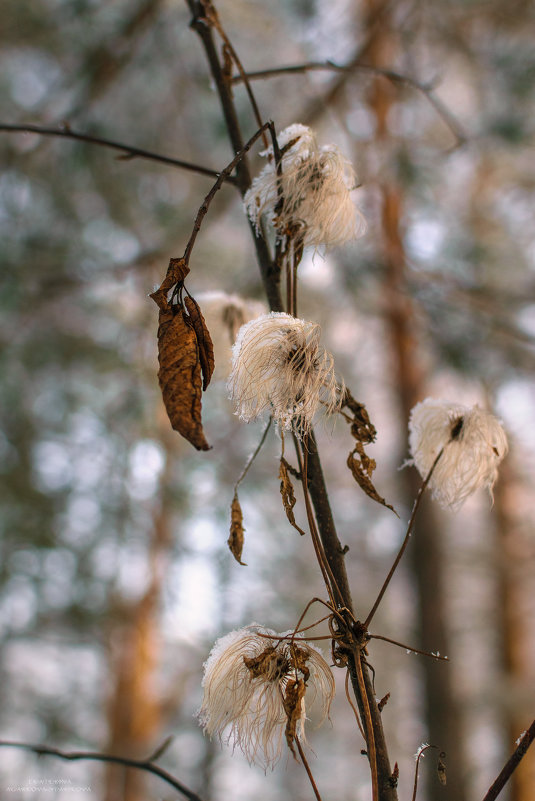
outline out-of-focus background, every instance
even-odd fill
[[[535,312],[534,5],[523,0],[463,0],[383,3],[378,0],[220,0],[220,18],[248,71],[329,59],[354,66],[344,74],[325,71],[284,75],[255,83],[260,110],[281,129],[294,121],[313,125],[321,142],[338,144],[356,166],[360,187],[353,193],[370,226],[364,239],[325,254],[306,253],[300,270],[299,314],[321,323],[324,342],[335,355],[337,370],[370,414],[379,434],[369,453],[377,460],[376,486],[400,513],[400,520],[362,495],[344,464],[352,441],[344,421],[318,425],[318,438],[341,540],[349,546],[348,567],[356,609],[364,618],[398,549],[419,483],[414,469],[398,470],[406,456],[409,408],[428,395],[487,406],[503,419],[512,445],[493,498],[478,492],[455,516],[426,503],[408,552],[373,623],[373,632],[450,656],[448,666],[377,641],[370,648],[378,697],[392,693],[383,715],[393,760],[400,764],[400,799],[411,797],[415,751],[424,740],[447,752],[448,786],[438,784],[432,751],[418,796],[421,801],[480,801],[535,712],[535,559],[533,475],[535,464]],[[293,627],[310,596],[324,593],[310,544],[287,525],[277,488],[280,441],[273,431],[241,489],[246,531],[243,568],[234,562],[226,546],[233,484],[262,433],[262,424],[245,426],[234,416],[224,387],[231,342],[213,298],[205,301],[221,352],[219,377],[203,398],[205,430],[214,450],[200,454],[170,429],[157,388],[156,308],[148,295],[162,279],[170,257],[181,255],[211,178],[140,160],[119,160],[111,151],[62,139],[0,133],[1,318],[0,419],[0,605],[1,737],[146,758],[168,734],[175,737],[160,763],[208,801],[308,799],[312,794],[302,767],[286,757],[268,776],[231,749],[203,737],[194,716],[201,699],[202,666],[216,637],[253,620],[280,631]],[[185,3],[169,0],[2,0],[1,122],[61,124],[220,170],[231,157],[218,100]],[[175,798],[170,788],[146,775],[88,763],[70,764],[0,747],[0,797],[18,798],[96,798],[109,801]],[[227,184],[213,203],[196,245],[186,286],[193,293],[224,292],[261,302],[262,290],[246,219],[237,192]],[[370,797],[368,768],[340,672],[331,723],[310,734],[310,764],[324,799],[367,801]],[[535,753],[528,754],[503,800],[533,801]],[[433,89],[431,99],[411,82],[378,77],[361,65],[389,68]],[[245,93],[234,89],[246,137],[256,130]],[[299,495],[296,518],[304,524],[304,506]],[[258,145],[251,164],[259,170]]]

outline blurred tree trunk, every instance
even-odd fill
[[[500,640],[498,652],[501,656],[501,664],[503,695],[503,729],[505,733],[506,752],[512,752],[516,740],[531,724],[533,717],[533,657],[530,651],[530,631],[527,622],[531,619],[524,608],[530,591],[528,579],[533,567],[533,556],[520,525],[517,510],[518,493],[510,457],[502,465],[494,496],[497,526],[496,539],[496,570],[498,577],[497,621]],[[510,801],[533,801],[535,790],[535,751],[531,747],[514,773],[509,787]]]
[[[108,716],[109,736],[105,752],[139,758],[147,758],[155,750],[161,729],[161,700],[156,686],[155,677],[160,658],[159,608],[167,555],[171,541],[169,519],[168,483],[171,460],[167,432],[162,433],[161,442],[166,448],[166,464],[160,480],[160,489],[155,501],[151,539],[148,555],[149,584],[145,593],[132,604],[119,603],[119,620],[111,631],[110,664],[112,675],[113,694],[108,703]],[[146,774],[114,765],[108,765],[106,772],[104,801],[147,801]]]
[[[405,255],[401,229],[403,209],[403,191],[390,169],[390,174],[379,184],[383,248],[382,261],[384,272],[383,311],[391,346],[393,369],[393,381],[401,418],[407,422],[412,407],[426,396],[426,381],[419,344],[419,335],[415,310],[407,289]],[[448,653],[448,632],[444,602],[444,578],[440,522],[428,499],[424,499],[418,517],[412,545],[409,549],[417,592],[417,612],[418,646],[424,650]],[[462,801],[466,798],[462,753],[462,733],[460,709],[454,694],[451,666],[424,658],[421,662],[425,692],[425,709],[429,742],[447,753],[448,783],[446,788],[440,787],[436,776],[427,775],[428,797]],[[369,38],[366,53],[367,62],[379,67],[390,67],[395,61],[396,42],[389,7],[385,7]],[[395,89],[383,78],[379,77],[374,81],[368,102],[376,117],[378,146],[389,147],[388,116],[395,98]],[[421,482],[415,470],[404,473],[405,507],[411,509]],[[379,0],[367,0],[369,19],[376,19],[380,9]],[[435,762],[430,758],[422,764],[429,775]]]

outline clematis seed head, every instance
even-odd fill
[[[439,453],[443,452],[434,469],[429,484],[434,497],[443,507],[457,510],[471,493],[480,487],[487,488],[491,495],[498,473],[498,466],[508,451],[506,434],[499,420],[491,414],[478,406],[468,407],[442,400],[428,398],[413,408],[409,423],[409,445],[412,458],[410,463],[415,465],[422,477],[426,477]]]

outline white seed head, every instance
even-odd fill
[[[493,415],[477,406],[471,408],[441,400],[429,398],[413,407],[409,423],[409,443],[412,460],[422,477],[426,477],[440,451],[444,450],[433,472],[429,485],[435,498],[443,507],[457,510],[469,495],[481,486],[488,489],[491,495],[498,473],[497,469],[508,450],[506,435],[500,422]]]
[[[282,176],[278,177],[272,147],[263,152],[270,160],[253,182],[244,199],[245,207],[250,219],[258,226],[264,213],[274,226],[279,236],[283,236],[291,232],[301,240],[304,246],[329,246],[339,245],[363,235],[366,229],[365,220],[354,204],[350,194],[356,183],[355,173],[352,166],[334,144],[318,147],[314,133],[306,126],[295,124],[283,130],[278,137],[279,146],[284,152],[281,161]],[[281,209],[277,207],[281,193],[284,201]]]
[[[242,750],[248,760],[264,767],[273,766],[281,756],[284,730],[288,719],[284,706],[285,693],[289,684],[297,680],[305,682],[307,706],[319,705],[321,722],[327,717],[335,689],[334,680],[329,666],[319,651],[298,636],[293,641],[277,639],[286,636],[252,623],[252,625],[230,633],[216,642],[204,667],[204,695],[199,717],[201,725],[209,736],[216,735]],[[305,708],[304,699],[300,706],[297,734],[304,741]]]
[[[319,325],[296,318],[284,313],[273,312],[256,318],[240,328],[233,350],[233,365],[228,384],[230,396],[236,405],[236,413],[247,422],[254,420],[266,412],[272,414],[275,420],[283,429],[292,430],[300,437],[307,432],[320,405],[324,405],[327,413],[332,413],[339,408],[343,392],[339,391],[335,375],[333,356],[319,344],[320,332]]]

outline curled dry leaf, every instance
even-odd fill
[[[182,284],[186,276],[190,270],[183,258],[171,258],[169,264],[166,276],[158,290],[149,295],[156,303],[161,310],[165,311],[170,307],[167,299],[169,291],[177,284]]]
[[[293,486],[290,479],[288,467],[289,466],[284,458],[281,458],[280,463],[279,475],[280,483],[280,491],[284,508],[286,513],[287,518],[290,523],[301,535],[305,535],[305,532],[297,525],[293,511],[296,501]]]
[[[287,684],[283,700],[284,710],[287,717],[287,721],[285,731],[286,742],[294,757],[297,759],[294,747],[294,741],[297,735],[297,728],[298,724],[303,722],[304,717],[303,702],[306,690],[306,686],[303,679],[290,679]]]
[[[188,322],[181,307],[160,308],[158,335],[158,352],[160,367],[158,376],[165,407],[173,429],[177,431],[183,436],[198,450],[207,450],[211,447],[205,439],[201,421],[201,375],[196,334],[192,326]]]
[[[397,515],[394,507],[387,503],[379,494],[375,488],[371,479],[372,473],[376,466],[376,462],[365,454],[364,448],[361,442],[357,442],[355,447],[348,456],[347,464],[354,478],[364,492],[372,499],[384,506],[390,509]]]
[[[204,318],[197,302],[190,296],[185,296],[184,301],[191,323],[196,334],[200,361],[203,377],[203,391],[209,385],[215,366],[213,343]]]
[[[230,550],[237,562],[241,565],[246,566],[246,563],[242,562],[241,559],[244,543],[244,539],[243,516],[237,493],[235,493],[231,505],[231,516],[230,535],[227,542]]]
[[[371,422],[367,411],[365,405],[355,400],[348,389],[346,387],[342,403],[342,408],[347,407],[353,414],[353,420],[351,424],[351,433],[356,440],[365,443],[369,443],[375,441],[376,435],[376,430]]]
[[[371,498],[382,505],[390,509],[397,515],[395,509],[382,498],[374,487],[371,477],[376,467],[376,461],[365,453],[364,444],[374,443],[376,436],[376,430],[371,422],[365,405],[359,402],[354,398],[349,390],[345,387],[341,406],[348,409],[352,414],[352,418],[344,414],[351,426],[351,433],[356,441],[355,447],[348,456],[347,464],[354,478],[364,492]]]

